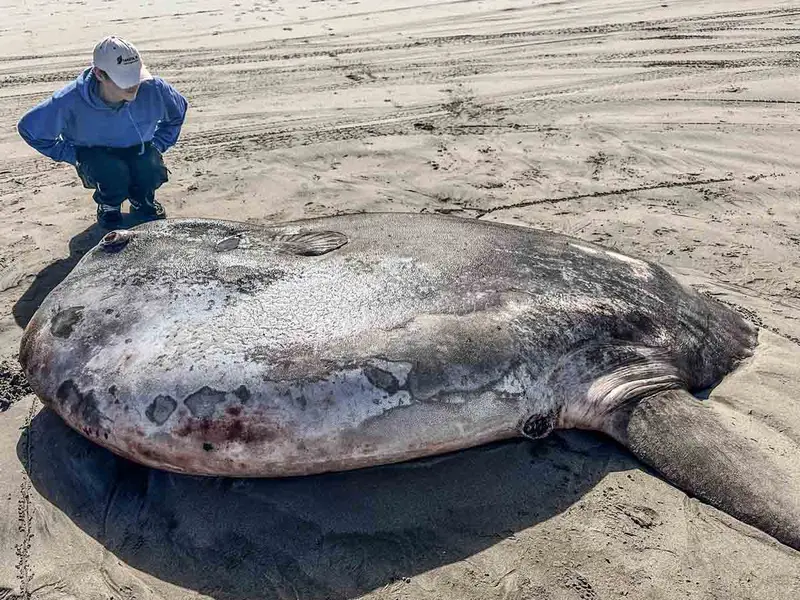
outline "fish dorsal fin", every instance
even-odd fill
[[[278,234],[274,239],[277,245],[278,251],[304,256],[318,256],[337,249],[344,245],[348,242],[348,238],[342,233],[333,231],[310,231],[292,234]]]
[[[220,252],[224,252],[228,251],[233,250],[239,247],[241,242],[241,237],[237,235],[233,235],[222,239],[215,244],[215,251]]]

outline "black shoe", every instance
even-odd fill
[[[112,227],[120,223],[122,219],[121,211],[119,206],[116,206],[104,204],[98,204],[97,209],[97,222],[102,225],[108,227]]]
[[[144,217],[158,219],[166,218],[166,212],[163,206],[156,200],[154,199],[141,202],[130,200],[130,212],[139,216]]]

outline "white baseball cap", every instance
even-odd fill
[[[136,48],[128,42],[116,36],[108,36],[95,45],[93,56],[93,66],[104,71],[117,86],[123,89],[131,88],[152,77],[144,65]]]

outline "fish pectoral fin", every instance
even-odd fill
[[[657,471],[667,480],[685,492],[766,533],[788,546],[800,550],[800,478],[783,467],[766,451],[754,441],[731,429],[712,406],[695,398],[685,390],[663,390],[621,409],[613,418],[612,435],[642,461]]]
[[[337,249],[349,242],[347,236],[339,232],[331,231],[313,231],[294,234],[282,234],[275,237],[278,251],[288,253],[304,256],[318,256]]]
[[[520,428],[520,433],[525,437],[532,439],[540,439],[546,437],[551,434],[553,430],[557,428],[558,422],[558,414],[554,411],[543,413],[536,413],[528,417],[522,424]]]

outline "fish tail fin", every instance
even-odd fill
[[[800,478],[780,466],[768,452],[753,440],[732,430],[713,408],[690,395],[687,391],[674,389],[656,393],[617,411],[610,421],[609,433],[643,462],[656,470],[667,480],[685,492],[766,533],[792,548],[800,550]]]

